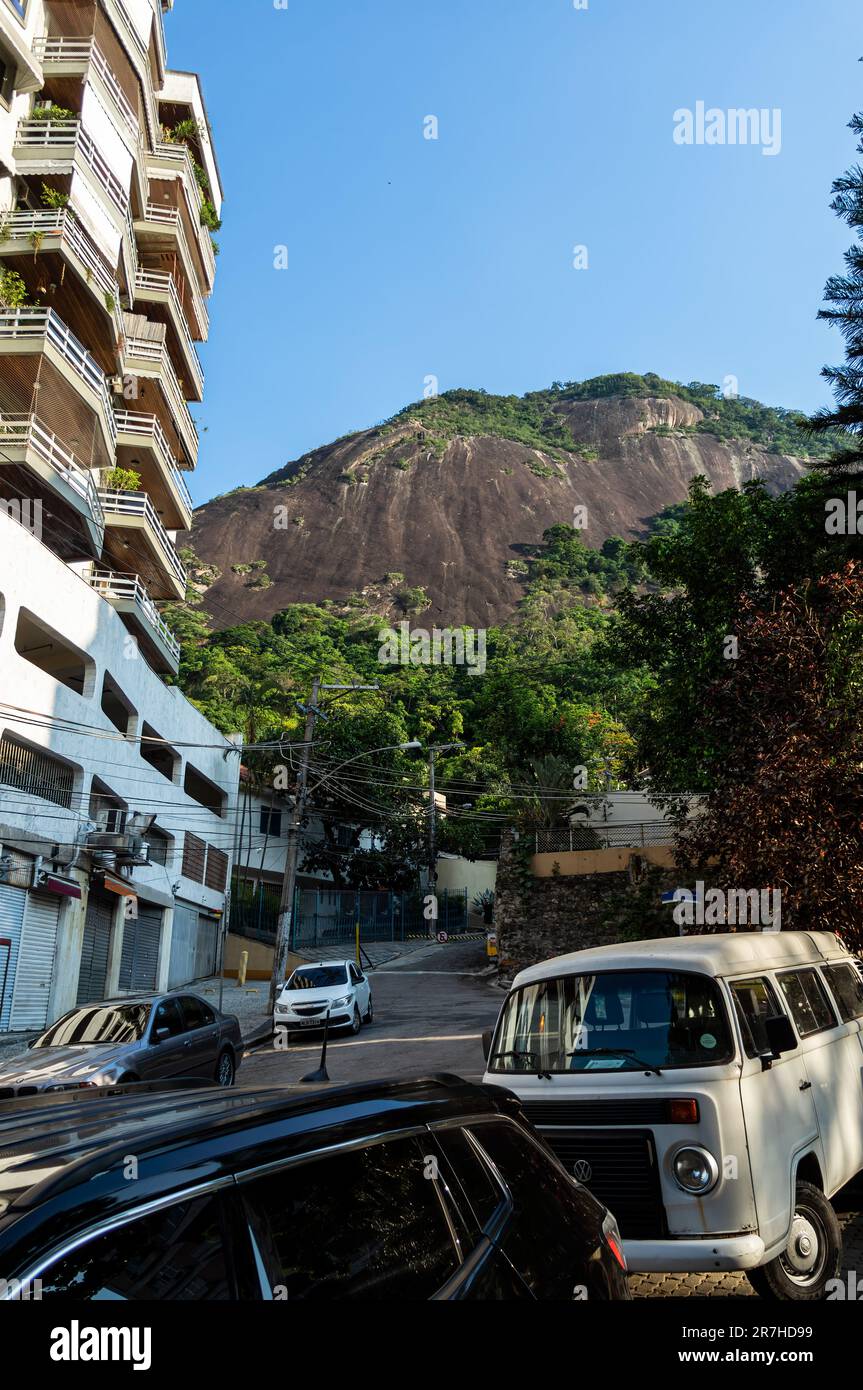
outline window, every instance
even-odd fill
[[[5,734],[0,741],[0,783],[33,797],[48,801],[65,808],[71,808],[74,782],[74,768],[52,755],[28,746]]]
[[[267,836],[275,838],[280,837],[282,832],[281,827],[282,815],[281,810],[277,810],[269,808],[261,808],[260,817],[260,832]]]
[[[222,790],[191,765],[187,763],[183,784],[185,793],[198,803],[218,816],[222,817],[225,813],[226,795]]]
[[[90,674],[95,669],[92,661],[25,610],[21,608],[15,638],[15,647],[18,655],[65,687],[82,696],[90,694]]]
[[[89,816],[103,834],[121,835],[125,832],[128,810],[122,800],[100,779],[94,776],[92,780],[89,807]]]
[[[781,974],[778,978],[780,985],[799,1033],[803,1037],[835,1026],[837,1022],[820,978],[814,968]]]
[[[476,1149],[462,1129],[458,1128],[445,1128],[434,1131],[437,1142],[447,1158],[464,1195],[464,1203],[475,1221],[477,1230],[483,1231],[493,1224],[495,1218],[504,1208],[506,1199],[501,1187],[491,1176]]]
[[[6,0],[6,1],[16,13],[19,16],[23,19],[26,15],[27,0]]]
[[[206,843],[189,832],[185,832],[182,871],[184,876],[198,883],[203,883],[206,857]]]
[[[275,1286],[283,1288],[289,1301],[324,1299],[381,1299],[422,1300],[430,1298],[459,1268],[459,1260],[435,1181],[424,1176],[430,1140],[409,1138],[380,1143],[288,1168],[275,1175],[250,1181],[242,1189],[259,1228],[258,1239]]]
[[[172,838],[154,826],[147,833],[146,839],[149,846],[149,862],[167,867],[171,857]]]
[[[824,972],[837,1002],[842,1020],[846,1022],[863,1017],[863,980],[851,964],[840,964],[823,968]]]
[[[783,1012],[772,986],[765,977],[732,981],[730,987],[741,1028],[746,1056],[753,1058],[771,1051],[766,1031],[765,1023],[767,1018],[779,1015]]]
[[[215,1022],[215,1015],[208,1005],[196,997],[192,996],[184,996],[178,1001],[183,1018],[186,1031],[191,1031],[211,1025]]]
[[[175,1205],[94,1238],[42,1273],[42,1298],[68,1298],[85,1302],[107,1300],[138,1301],[166,1300],[181,1301],[227,1300],[233,1297],[224,1243],[219,1200],[206,1198]]]
[[[134,709],[110,674],[106,672],[103,679],[101,702],[102,711],[118,731],[125,735],[129,735],[135,713]]]
[[[348,849],[352,847],[354,843],[354,833],[350,826],[338,825],[336,828],[336,843],[339,849]]]
[[[158,1032],[167,1028],[170,1036],[175,1037],[181,1035],[185,1030],[185,1023],[176,999],[169,999],[161,1002],[156,1008],[151,1035],[151,1040],[156,1040]]]
[[[358,968],[353,963],[349,967],[351,981],[354,983],[358,983],[362,982],[364,978]]]
[[[210,845],[207,852],[205,882],[207,887],[218,892],[224,892],[227,883],[228,855]]]
[[[169,781],[173,782],[181,761],[179,754],[165,742],[152,726],[145,722],[142,726],[140,748],[140,757]]]

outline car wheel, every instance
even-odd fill
[[[749,1281],[761,1298],[773,1301],[813,1301],[825,1299],[826,1283],[837,1277],[841,1266],[842,1248],[841,1230],[833,1207],[820,1190],[809,1182],[797,1182],[792,1226],[786,1250],[768,1264],[748,1272]]]
[[[362,1025],[362,1021],[358,1006],[355,1004],[353,1015],[350,1026],[351,1033],[355,1035],[359,1033]]]
[[[373,1008],[372,997],[370,993],[369,998],[367,1011],[364,1020],[367,1024],[371,1024],[373,1021]]]
[[[220,1055],[216,1071],[216,1079],[219,1085],[223,1087],[230,1087],[234,1084],[235,1074],[235,1066],[232,1054],[226,1049]]]

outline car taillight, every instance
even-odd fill
[[[602,1230],[603,1239],[612,1253],[623,1272],[627,1270],[626,1260],[624,1255],[620,1233],[614,1216],[609,1211],[603,1221]]]

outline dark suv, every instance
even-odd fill
[[[616,1225],[605,1209],[570,1176],[523,1119],[518,1101],[509,1092],[444,1076],[410,1082],[382,1082],[290,1096],[277,1089],[202,1089],[135,1094],[134,1088],[0,1103],[0,1262],[8,1297],[79,1300],[516,1299],[624,1299],[629,1297]]]

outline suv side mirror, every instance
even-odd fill
[[[785,1014],[765,1018],[765,1029],[769,1045],[774,1057],[778,1057],[784,1053],[794,1050],[797,1046],[797,1039],[790,1019]]]
[[[482,1042],[483,1054],[486,1061],[488,1061],[490,1055],[493,1036],[493,1029],[487,1029],[482,1034]]]

